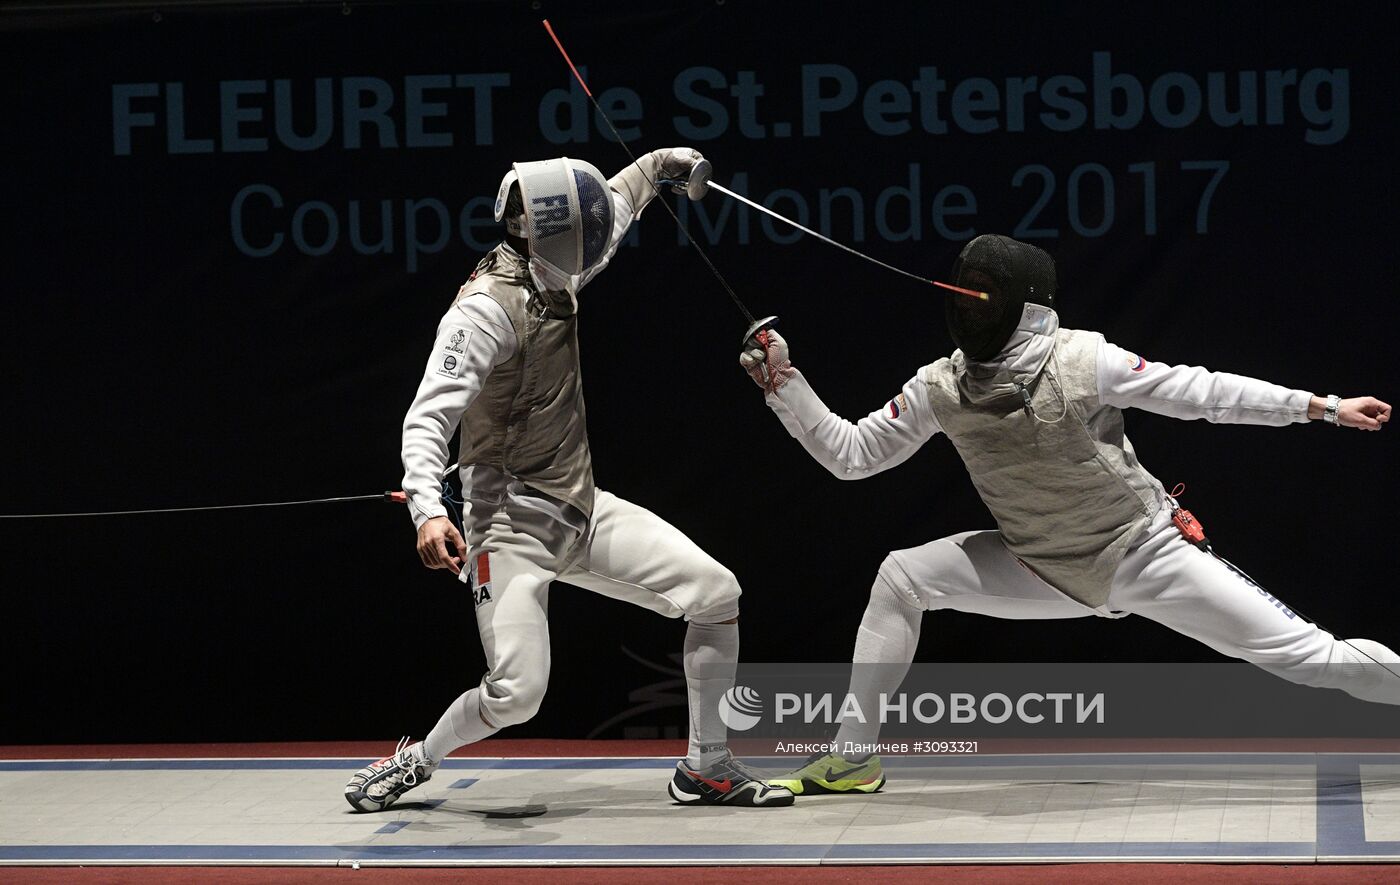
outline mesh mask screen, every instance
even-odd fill
[[[540,257],[569,274],[578,272],[577,238],[567,170],[563,162],[555,160],[517,164],[529,223],[529,236],[532,254]]]
[[[972,359],[985,360],[995,356],[1010,337],[1008,314],[1012,312],[1011,297],[1007,284],[1011,271],[1010,255],[999,242],[981,242],[984,238],[978,238],[964,250],[955,267],[955,285],[984,292],[990,296],[988,301],[959,295],[949,297],[946,307],[946,315],[950,331],[955,343]]]
[[[970,359],[984,361],[994,358],[1007,344],[1019,323],[1024,305],[1028,301],[1052,306],[1055,286],[1054,260],[1042,250],[1004,236],[984,235],[976,238],[965,247],[954,266],[955,283],[960,286],[989,293],[990,301],[951,295],[946,303],[946,318],[953,341]]]
[[[606,180],[594,167],[585,162],[568,158],[516,163],[514,168],[518,175],[529,225],[530,252],[532,259],[549,267],[555,275],[571,276],[584,273],[599,262],[606,251],[611,233],[612,211],[611,196]]]
[[[607,190],[599,180],[580,169],[574,169],[573,174],[578,196],[582,246],[582,263],[584,270],[596,264],[606,250],[611,231],[612,207]]]

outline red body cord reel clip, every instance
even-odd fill
[[[1205,551],[1209,546],[1209,542],[1204,533],[1203,527],[1190,511],[1182,507],[1177,503],[1176,498],[1185,491],[1185,483],[1179,483],[1169,495],[1172,508],[1172,522],[1184,538],[1190,543]]]

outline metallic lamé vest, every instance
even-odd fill
[[[517,350],[510,359],[492,369],[482,389],[462,418],[460,465],[487,465],[591,516],[595,492],[581,383],[576,315],[567,293],[539,293],[531,283],[527,262],[501,247],[486,255],[458,297],[484,293],[504,309],[517,335]]]
[[[1039,374],[1027,383],[1036,420],[1026,413],[1020,392],[974,402],[958,382],[966,369],[961,351],[922,369],[921,376],[928,385],[933,413],[961,456],[982,499],[994,517],[1010,551],[1048,583],[1082,604],[1097,608],[1107,601],[1114,574],[1127,550],[1156,514],[1165,495],[1159,482],[1140,465],[1124,433],[1121,410],[1099,404],[1097,385],[1097,351],[1101,336],[1092,332],[1057,330],[1054,353]]]

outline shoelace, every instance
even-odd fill
[[[417,785],[418,781],[416,762],[403,753],[409,741],[409,736],[404,736],[398,744],[393,758],[398,769],[403,772],[402,782],[409,787]]]

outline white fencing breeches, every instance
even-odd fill
[[[708,555],[680,531],[647,510],[599,489],[585,536],[542,511],[507,502],[494,509],[474,501],[467,522],[468,568],[463,569],[462,580],[470,583],[488,669],[479,686],[481,716],[496,728],[525,722],[537,712],[549,680],[550,652],[547,615],[549,586],[555,579],[676,618],[714,624],[737,617],[740,588],[733,574]]]
[[[1047,619],[1136,614],[1157,622],[1233,658],[1245,660],[1292,682],[1341,689],[1364,700],[1400,705],[1400,676],[1384,670],[1370,658],[1386,665],[1400,663],[1400,655],[1369,639],[1343,642],[1288,609],[1286,604],[1240,577],[1213,556],[1186,543],[1172,523],[1165,505],[1140,542],[1130,549],[1116,573],[1107,604],[1096,610],[1073,600],[1039,578],[1010,554],[997,531],[967,532],[890,554],[880,567],[866,619],[874,621],[870,629],[863,623],[856,656],[878,661],[884,647],[894,656],[909,647],[908,636],[895,636],[890,643],[870,641],[875,637],[898,632],[890,615],[890,598],[914,612],[948,609],[1010,619]]]

